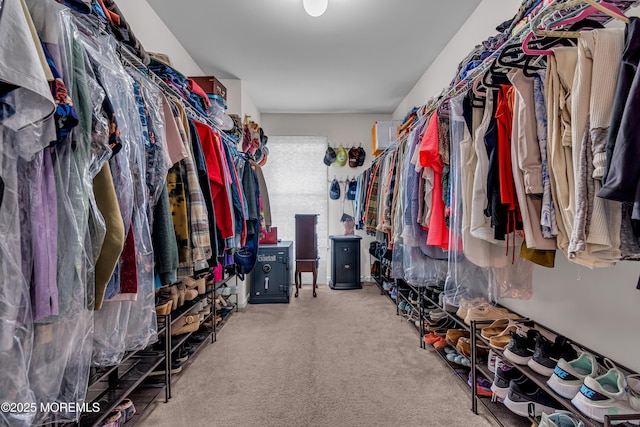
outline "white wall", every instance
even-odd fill
[[[116,3],[138,39],[147,51],[154,52],[164,53],[168,55],[176,69],[187,76],[196,76],[205,74],[178,40],[149,4],[146,0],[117,0]]]
[[[514,2],[506,2],[502,0],[483,0],[458,32],[447,45],[410,92],[397,107],[393,114],[393,119],[401,119],[412,107],[424,105],[431,97],[436,96],[450,83],[456,72],[458,65],[475,46],[492,35],[497,34],[495,27],[506,20],[512,18],[518,8],[518,4]]]
[[[242,109],[241,86],[241,80],[237,79],[220,79],[220,81],[225,87],[227,91],[227,98],[226,102],[227,106],[227,112],[230,114],[236,114],[242,118]]]
[[[555,269],[536,268],[534,272],[534,297],[528,301],[504,300],[502,304],[549,327],[634,370],[640,371],[640,344],[638,328],[640,324],[640,290],[635,290],[640,274],[640,263],[623,262],[612,268],[592,270],[570,263],[562,253],[557,252]],[[483,0],[474,13],[439,56],[393,114],[393,118],[402,118],[411,107],[422,105],[448,85],[456,72],[458,63],[479,43],[487,37],[496,33],[495,26],[514,15],[518,5],[511,3],[507,8],[503,0]],[[637,9],[630,14],[638,15]]]
[[[241,84],[241,101],[242,113],[241,118],[244,118],[245,115],[250,116],[252,120],[260,125],[264,128],[262,124],[261,117],[261,113],[252,100],[244,84]]]
[[[327,136],[332,147],[336,147],[341,144],[347,149],[354,145],[362,144],[367,153],[364,165],[358,168],[352,168],[347,165],[340,167],[334,164],[329,167],[329,180],[336,176],[338,180],[344,180],[347,176],[352,177],[361,173],[370,165],[373,158],[371,154],[371,129],[375,121],[389,120],[391,116],[383,114],[262,114],[262,126],[267,135],[290,136]],[[328,235],[344,235],[344,228],[340,220],[342,213],[342,207],[341,200],[329,200],[328,213]],[[356,234],[363,237],[361,244],[361,276],[365,277],[370,276],[369,257],[368,252],[369,244],[373,239],[362,231],[356,230]],[[330,252],[321,255],[321,262],[327,262],[327,271],[330,272]],[[320,283],[328,283],[328,278],[319,278]],[[327,198],[329,184],[327,181]],[[330,241],[326,246],[330,249]]]
[[[199,66],[180,42],[153,9],[146,0],[116,0],[117,4],[136,36],[147,51],[164,53],[169,56],[175,69],[187,76],[199,76],[208,75]],[[241,80],[233,79],[220,79],[227,89],[228,96],[227,103],[229,112],[237,114],[242,118],[246,115],[250,115],[254,121],[260,124],[260,111],[255,105]]]

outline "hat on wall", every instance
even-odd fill
[[[335,177],[330,184],[329,195],[332,200],[336,200],[340,198],[340,187],[339,183]]]
[[[349,150],[348,154],[349,160],[349,165],[350,167],[355,168],[359,166],[358,161],[358,157],[359,153],[357,147],[353,147]]]
[[[336,164],[341,167],[345,165],[347,161],[347,156],[348,158],[347,152],[344,147],[341,144],[336,151]]]
[[[358,155],[357,160],[358,158],[358,162],[357,166],[363,166],[366,157],[366,153],[363,147],[361,146],[359,147],[358,148]]]
[[[326,166],[330,166],[332,163],[336,161],[336,153],[332,147],[328,145],[324,158],[324,162]]]
[[[355,178],[351,179],[353,180],[347,181],[347,191],[346,196],[348,200],[355,200],[356,196],[357,184],[357,182]]]

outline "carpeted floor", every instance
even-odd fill
[[[373,285],[366,285],[362,290],[334,291],[325,286],[320,287],[317,298],[312,297],[310,287],[306,286],[301,290],[300,297],[287,304],[250,305],[240,313],[234,313],[220,333],[217,342],[204,348],[173,385],[173,398],[167,403],[154,403],[154,410],[138,424],[149,427],[202,426],[333,426],[418,426],[477,427],[493,425],[482,416],[474,415],[470,409],[470,396],[438,356],[419,347],[417,334],[396,314],[391,302]]]

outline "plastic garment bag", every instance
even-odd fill
[[[84,17],[76,17],[81,43],[86,50],[96,76],[113,108],[112,127],[117,124],[122,142],[122,149],[110,162],[119,205],[128,239],[135,251],[133,277],[123,274],[123,258],[107,290],[108,301],[95,314],[93,364],[100,366],[108,366],[118,364],[126,351],[143,349],[158,338],[154,301],[153,254],[149,223],[149,193],[146,182],[146,160],[143,130],[138,105],[134,96],[134,81],[122,67],[115,50],[115,40],[110,36],[100,35]],[[122,293],[120,288],[132,284],[137,287],[136,293]]]
[[[450,195],[451,203],[451,210],[449,228],[450,249],[449,253],[447,278],[445,283],[444,298],[447,303],[455,306],[459,305],[461,298],[470,299],[478,297],[488,299],[488,271],[472,263],[465,257],[463,249],[463,214],[465,207],[462,202],[463,196],[461,182],[462,175],[461,154],[461,143],[465,136],[465,123],[462,113],[463,94],[451,99],[450,118],[450,159],[451,171],[450,175],[451,185]]]
[[[51,153],[57,193],[58,246],[66,248],[57,252],[57,272],[59,315],[38,322],[34,327],[34,340],[29,377],[37,401],[43,403],[82,402],[85,397],[92,352],[93,303],[95,282],[95,263],[104,239],[105,229],[104,221],[96,207],[93,191],[93,179],[111,153],[106,140],[107,124],[99,110],[104,94],[102,90],[87,72],[84,52],[74,37],[76,33],[69,10],[53,2],[29,2],[30,11],[43,41],[54,53],[53,57],[78,115],[79,122],[67,139],[58,143]],[[53,413],[37,413],[34,424],[44,424],[53,421],[70,422],[78,420],[79,412],[60,412]]]
[[[427,239],[427,233],[419,223],[418,210],[419,197],[423,197],[419,192],[418,182],[422,177],[415,167],[414,155],[418,149],[423,126],[412,131],[407,140],[407,145],[405,153],[404,172],[403,176],[405,204],[403,212],[397,212],[398,216],[402,214],[404,225],[402,234],[403,242],[402,248],[403,254],[402,260],[405,280],[416,286],[441,286],[446,278],[447,266],[446,253],[439,248],[428,247],[426,243]]]
[[[465,215],[469,215],[470,203],[463,203],[472,199],[466,192],[472,188],[465,174],[469,174],[466,153],[473,154],[465,144],[469,144],[471,136],[464,119],[463,112],[464,95],[451,99],[451,213],[450,236],[451,242],[448,277],[445,286],[445,302],[458,306],[461,298],[469,299],[480,298],[495,302],[502,298],[516,298],[525,299],[531,296],[533,264],[510,252],[521,246],[522,238],[514,235],[514,246],[505,247],[496,245],[485,240],[478,239],[471,235],[465,222]],[[468,258],[473,254],[474,263]],[[482,266],[475,264],[482,262]]]
[[[397,150],[397,162],[395,184],[395,191],[392,206],[392,214],[391,218],[392,224],[392,234],[390,237],[393,243],[392,261],[391,268],[391,278],[398,279],[404,279],[403,257],[404,255],[403,228],[403,214],[405,207],[405,192],[406,181],[404,177],[406,158],[407,142],[406,140],[399,144]]]

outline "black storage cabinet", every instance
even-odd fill
[[[262,245],[259,247],[256,264],[249,276],[251,291],[249,302],[254,304],[267,303],[289,303],[291,294],[292,281],[293,241],[283,241],[275,245]]]
[[[331,277],[329,285],[333,289],[362,289],[360,277],[360,246],[361,236],[349,235],[337,236],[330,236],[331,244]]]

